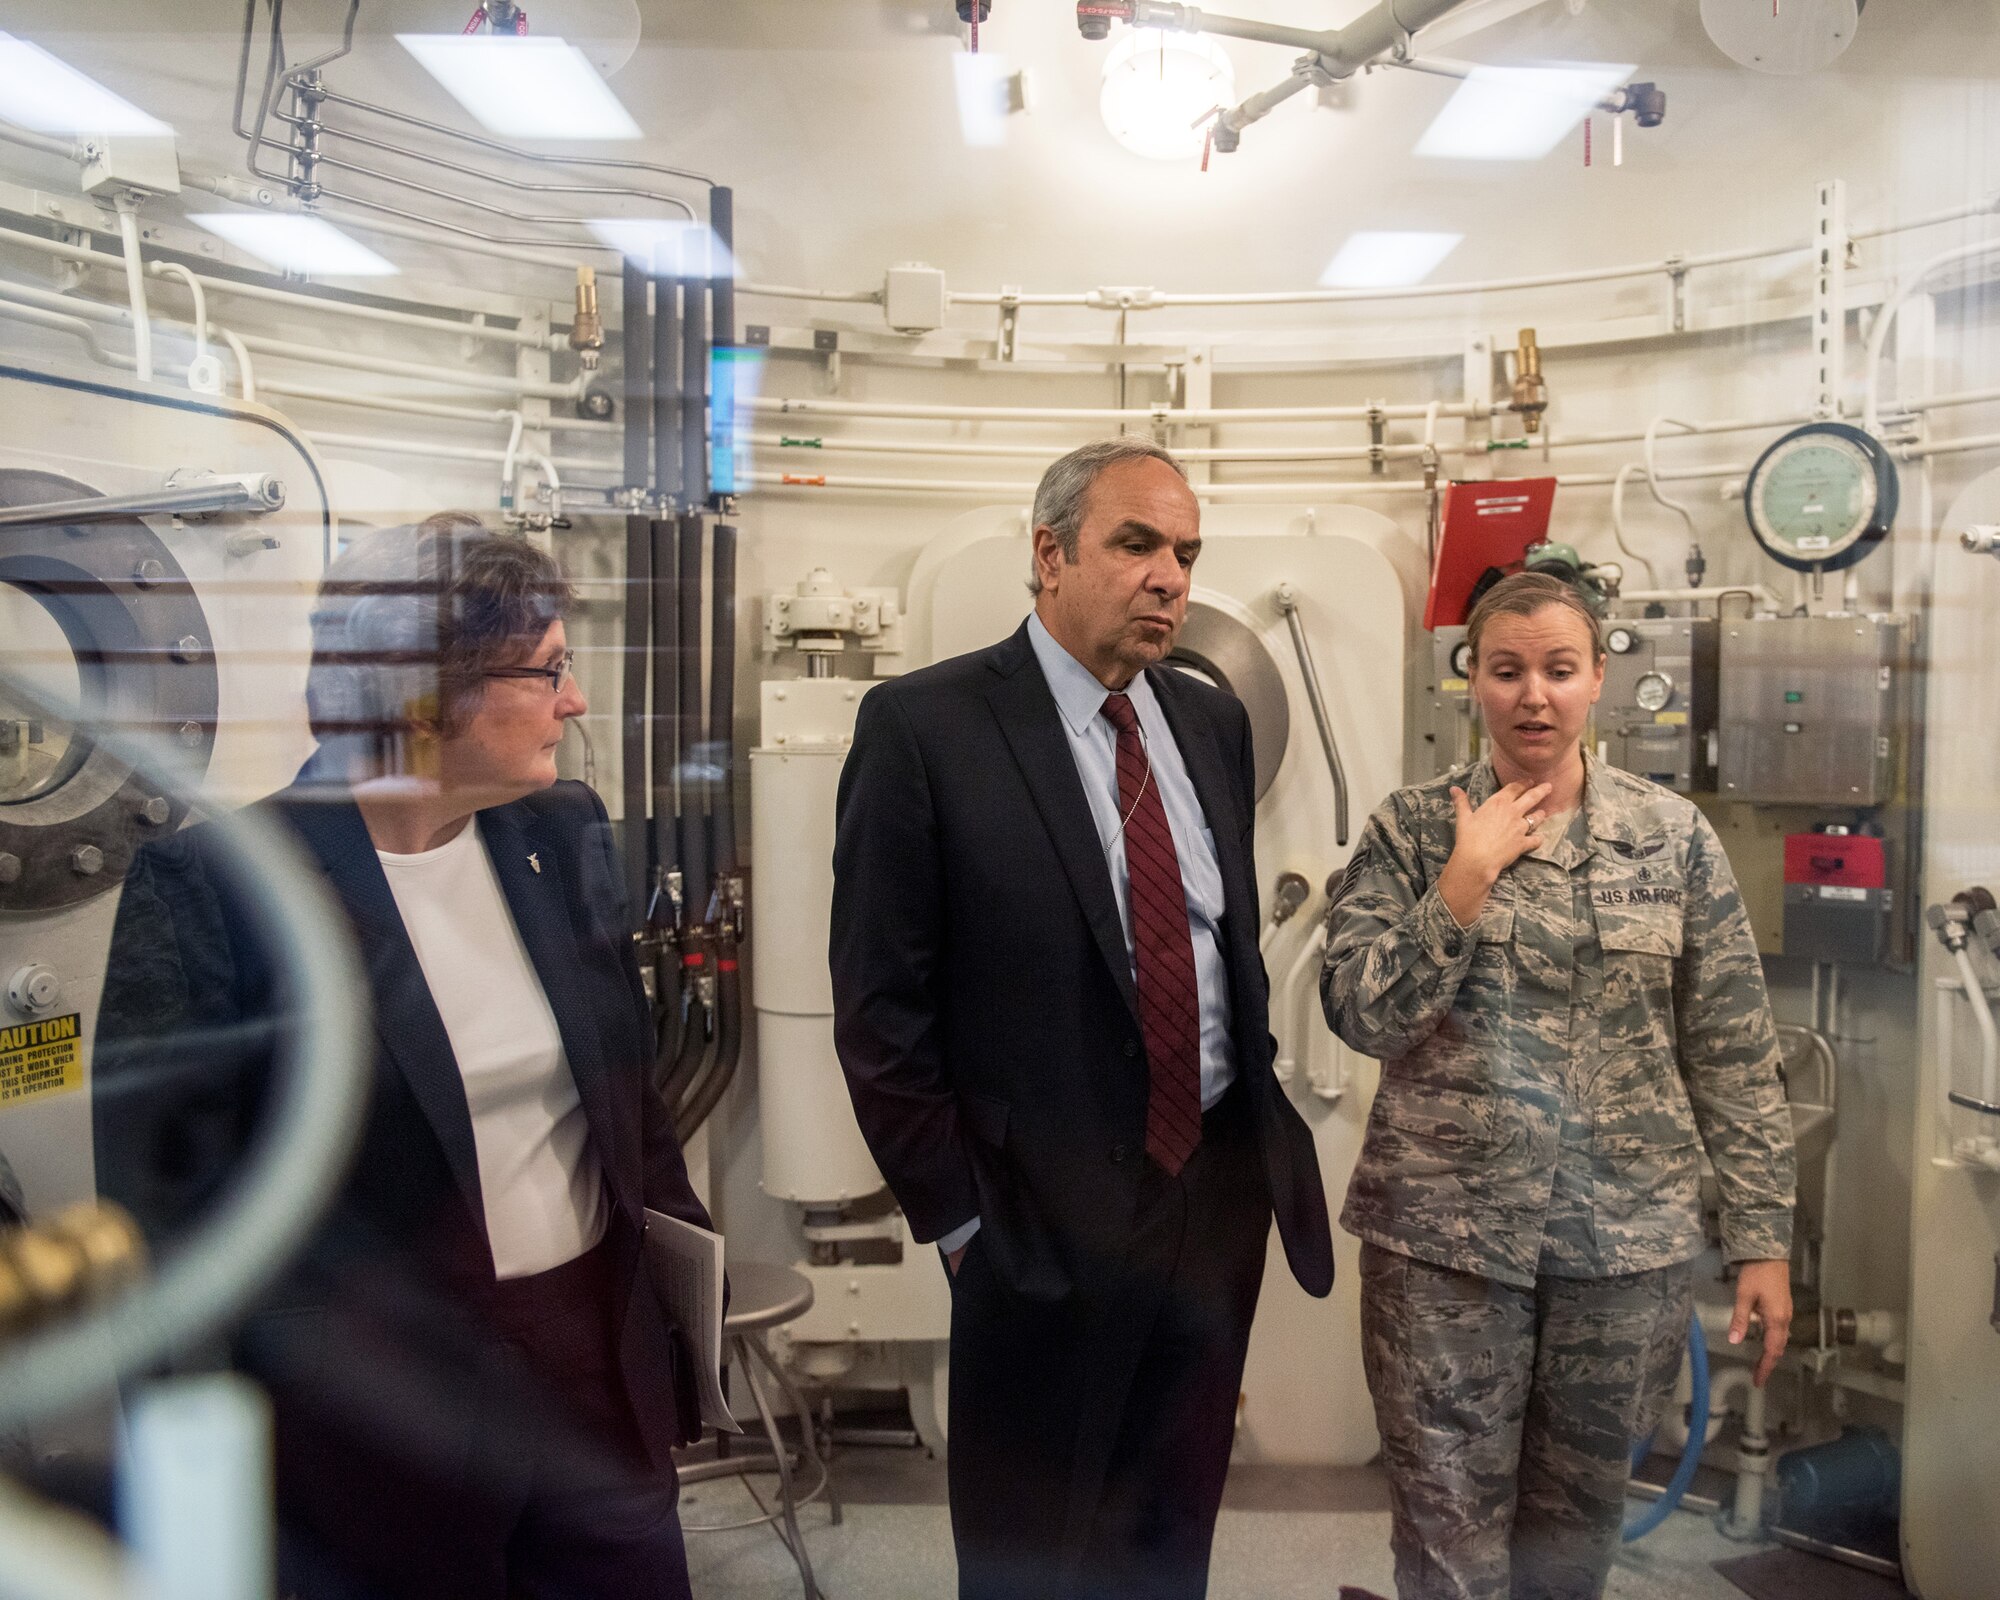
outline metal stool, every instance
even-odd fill
[[[728,1435],[715,1435],[715,1458],[688,1463],[678,1470],[682,1483],[697,1483],[730,1476],[740,1477],[761,1510],[764,1502],[747,1480],[752,1473],[776,1472],[779,1490],[779,1506],[758,1516],[721,1524],[682,1523],[685,1533],[730,1531],[769,1524],[798,1565],[806,1600],[821,1600],[797,1519],[797,1508],[825,1493],[834,1525],[843,1520],[840,1505],[814,1434],[811,1416],[799,1391],[765,1346],[762,1332],[800,1317],[813,1305],[812,1283],[790,1268],[755,1262],[729,1263],[730,1307],[724,1321],[725,1359],[736,1362],[748,1387],[771,1450],[771,1459],[728,1456]],[[759,1365],[778,1386],[798,1417],[800,1466],[811,1466],[818,1478],[803,1494],[796,1489],[794,1468],[758,1372]]]

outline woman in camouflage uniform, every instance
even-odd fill
[[[1397,1581],[1402,1597],[1594,1597],[1601,1593],[1619,1537],[1630,1443],[1650,1430],[1675,1370],[1690,1311],[1693,1260],[1704,1248],[1697,1154],[1705,1146],[1718,1180],[1724,1257],[1739,1265],[1732,1343],[1761,1315],[1766,1333],[1755,1380],[1762,1384],[1787,1339],[1794,1158],[1776,1038],[1750,925],[1717,835],[1689,800],[1585,756],[1580,741],[1605,673],[1598,620],[1571,588],[1546,576],[1517,575],[1495,586],[1469,618],[1472,678],[1490,743],[1486,761],[1393,795],[1371,818],[1334,898],[1321,989],[1328,1023],[1352,1047],[1383,1062],[1382,1078],[1341,1221],[1361,1239],[1364,1360],[1391,1483]]]

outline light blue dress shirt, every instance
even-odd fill
[[[1224,886],[1212,836],[1176,742],[1149,682],[1142,672],[1125,690],[1138,716],[1146,752],[1172,834],[1186,898],[1198,988],[1201,1103],[1205,1111],[1216,1104],[1235,1077],[1228,985],[1219,929],[1225,908]],[[1136,960],[1116,770],[1117,729],[1100,713],[1109,690],[1055,640],[1032,613],[1026,627],[1038,662],[1054,698],[1103,849],[1136,983]],[[938,1239],[947,1255],[964,1245],[979,1229],[976,1217]]]

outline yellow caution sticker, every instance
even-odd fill
[[[1441,692],[1464,692],[1468,687],[1468,681],[1461,678],[1444,678],[1440,684]]]
[[[1685,711],[1661,711],[1654,714],[1654,722],[1658,725],[1685,726],[1689,720],[1689,714]]]
[[[7,1106],[79,1088],[84,1078],[79,1012],[0,1028],[0,1106]]]

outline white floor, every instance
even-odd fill
[[[1210,1588],[1210,1600],[1331,1600],[1336,1584],[1346,1582],[1394,1594],[1386,1512],[1249,1511],[1224,1509],[1219,1523]],[[826,1600],[951,1600],[956,1578],[946,1509],[939,1505],[849,1505],[842,1526],[832,1527],[825,1506],[810,1506],[805,1513],[807,1548]],[[1742,1594],[1712,1570],[1712,1562],[1756,1548],[1726,1540],[1704,1516],[1681,1511],[1621,1556],[1608,1589],[1609,1600],[1743,1600]],[[788,1600],[801,1594],[801,1582],[789,1556],[766,1529],[689,1537],[689,1558],[697,1600]],[[683,1501],[686,1518],[721,1520],[755,1513],[746,1493],[732,1482],[689,1487]]]

